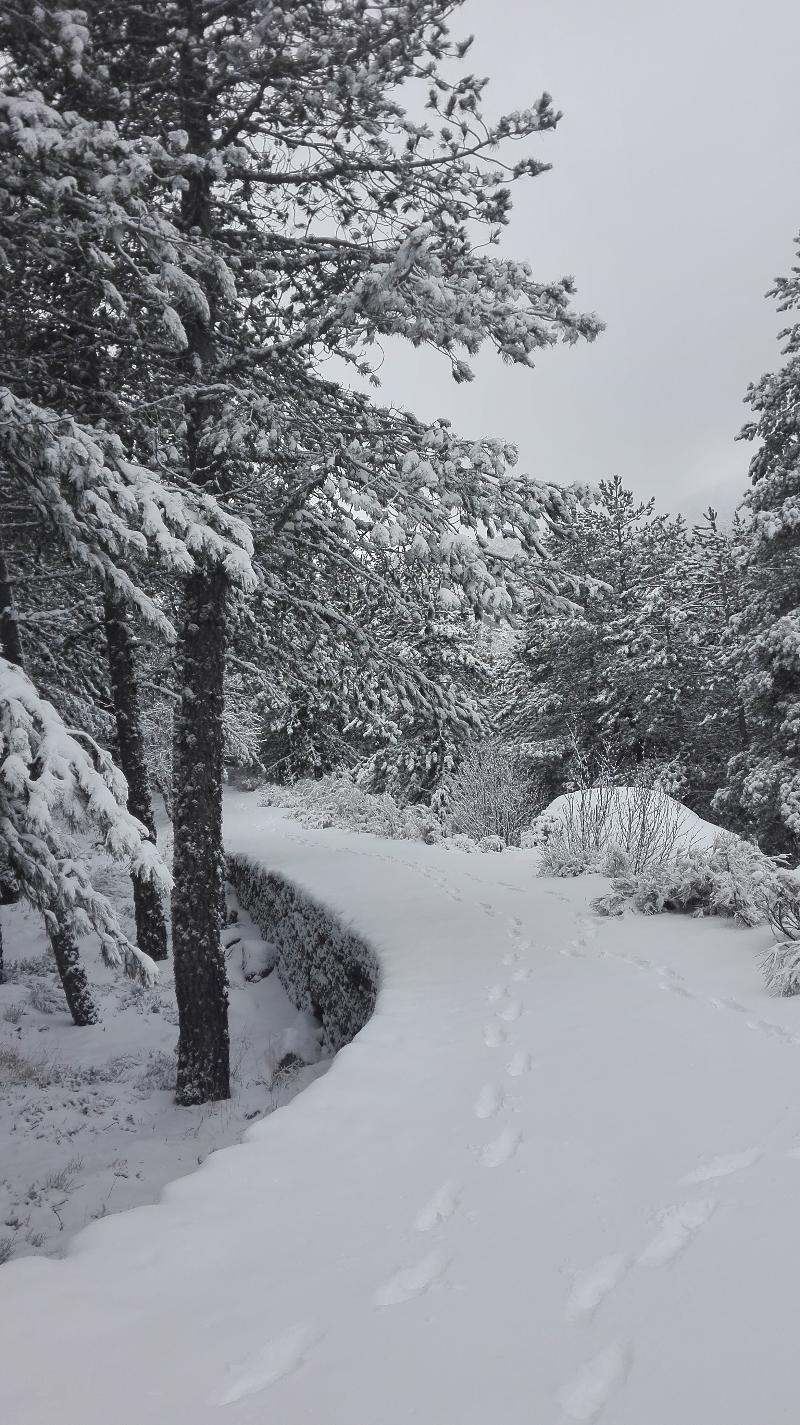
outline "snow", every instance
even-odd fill
[[[65,1260],[21,1259],[0,1270],[0,1318],[5,1360],[0,1382],[1,1418],[28,1425],[51,1418],[55,1382],[62,1425],[279,1421],[284,1425],[399,1425],[413,1419],[428,1425],[560,1425],[588,1420],[614,1425],[748,1425],[796,1421],[795,1343],[800,1287],[794,1255],[800,1136],[793,1085],[800,1065],[800,1004],[766,996],[756,962],[770,935],[719,920],[595,918],[588,906],[605,883],[598,876],[549,881],[532,876],[535,852],[476,857],[439,847],[301,826],[243,792],[228,796],[225,833],[229,848],[258,856],[344,917],[380,954],[383,982],[376,1014],[325,1074],[287,1106],[249,1128],[242,1145],[222,1150],[165,1190],[161,1202],[97,1222],[75,1239]]]
[[[70,1238],[92,1220],[155,1200],[166,1183],[193,1170],[216,1148],[237,1142],[248,1123],[286,1102],[328,1067],[309,1017],[296,1012],[275,975],[260,977],[274,955],[240,907],[238,923],[225,931],[230,992],[233,1100],[186,1111],[173,1104],[177,1018],[171,960],[161,966],[158,984],[149,988],[127,982],[103,962],[96,941],[84,940],[81,951],[102,1016],[102,1024],[78,1030],[71,1022],[48,949],[41,917],[23,904],[3,910],[8,982],[0,986],[0,1258],[33,1254],[63,1255]],[[118,905],[124,876],[110,865],[102,869],[110,893]],[[294,1053],[306,1064],[289,1075],[277,1066],[287,1053]]]
[[[559,821],[576,814],[576,808],[583,802],[587,817],[597,816],[601,819],[604,833],[609,841],[615,837],[623,842],[646,808],[648,792],[640,788],[603,786],[560,795],[553,800],[541,815]],[[675,834],[674,848],[690,846],[711,846],[720,834],[721,828],[702,818],[688,807],[667,794],[655,791],[650,794],[653,802],[663,805],[663,815],[668,819],[670,835]]]

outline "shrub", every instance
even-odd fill
[[[783,996],[792,996],[800,994],[800,943],[794,939],[776,943],[762,958],[762,969],[766,986],[771,993]]]
[[[522,832],[531,822],[533,810],[533,788],[528,764],[518,749],[502,743],[487,742],[474,745],[468,749],[457,771],[448,780],[443,789],[443,796],[453,831],[481,843],[487,838],[498,838],[503,845],[519,845]]]
[[[525,845],[540,847],[539,873],[545,875],[579,875],[591,870],[610,875],[630,874],[639,875],[647,869],[667,863],[686,836],[682,826],[684,809],[658,787],[651,785],[645,776],[639,776],[630,786],[620,787],[605,781],[562,797],[536,821],[525,839]]]
[[[750,927],[767,920],[770,905],[780,893],[781,873],[776,864],[753,845],[730,833],[720,832],[710,846],[679,846],[671,858],[650,864],[639,874],[629,874],[614,880],[611,895],[598,898],[593,905],[602,914],[616,914],[628,902],[643,914],[657,914],[665,911],[728,916]]]
[[[442,839],[443,829],[436,815],[428,807],[402,806],[388,793],[372,794],[359,785],[346,770],[317,779],[306,779],[289,786],[269,785],[262,796],[262,804],[284,808],[306,826],[322,828],[334,827],[344,830],[370,833],[390,839],[418,839],[430,842]]]

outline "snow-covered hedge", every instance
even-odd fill
[[[369,1019],[375,1007],[380,975],[377,957],[367,944],[334,917],[331,912],[281,876],[242,854],[227,857],[227,873],[240,901],[266,939],[277,946],[276,970],[285,990],[297,1008],[313,1015],[323,1026],[324,1046],[334,1052],[352,1039]]]

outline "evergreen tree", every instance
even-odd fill
[[[363,369],[374,338],[391,334],[444,351],[457,381],[471,378],[468,358],[487,342],[506,359],[526,364],[553,341],[595,336],[600,324],[571,310],[572,280],[538,283],[526,264],[501,259],[474,238],[482,225],[492,245],[510,213],[510,184],[547,166],[529,155],[513,161],[509,146],[551,130],[559,119],[548,96],[491,124],[482,115],[483,82],[457,68],[468,49],[448,38],[449,0],[295,5],[294,0],[168,0],[143,23],[140,7],[122,0],[86,4],[87,26],[23,0],[0,33],[22,80],[52,104],[109,126],[106,183],[121,206],[135,192],[142,223],[120,225],[120,259],[93,276],[105,299],[88,307],[103,354],[102,386],[113,427],[187,486],[214,493],[244,509],[265,509],[263,579],[279,603],[292,578],[283,561],[289,545],[312,533],[317,547],[351,556],[354,540],[398,540],[441,565],[457,596],[503,616],[540,551],[540,516],[560,498],[509,474],[502,447],[455,442],[445,429],[400,422],[400,450],[386,446],[387,413],[350,425],[348,408],[316,371],[318,357],[333,354]],[[191,1103],[228,1094],[224,967],[220,946],[222,710],[230,592],[237,565],[204,558],[185,579],[180,639],[181,693],[175,740],[175,878],[173,938],[180,1017],[179,1100]],[[411,119],[398,100],[404,85],[422,80],[435,128]],[[519,539],[518,558],[497,558],[483,532],[497,520]],[[58,56],[47,24],[57,27]],[[351,511],[370,521],[364,532]]]
[[[653,763],[666,783],[698,810],[706,811],[722,779],[724,760],[739,743],[742,731],[728,644],[728,619],[739,597],[732,541],[717,528],[713,511],[707,524],[691,535],[682,519],[653,514],[653,501],[641,505],[618,479],[600,483],[596,505],[577,509],[567,537],[559,535],[558,559],[577,583],[571,604],[546,615],[535,605],[529,613],[526,634],[504,677],[499,725],[512,737],[525,742],[537,766],[543,798],[569,787],[573,777],[605,768],[611,754],[620,776],[640,762]]]
[[[748,519],[741,532],[745,595],[732,623],[738,646],[741,702],[750,745],[730,760],[726,787],[717,800],[718,810],[735,824],[755,834],[764,851],[786,854],[796,862],[800,848],[800,537],[800,321],[794,320],[781,333],[783,365],[748,388],[747,399],[755,418],[743,427],[740,438],[760,442],[750,464],[751,487],[744,502]],[[789,276],[778,279],[768,295],[776,300],[779,311],[795,314],[800,310],[800,268],[795,267]]]

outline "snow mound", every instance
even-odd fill
[[[563,794],[554,799],[542,815],[562,820],[583,800],[591,807],[603,813],[608,835],[620,834],[629,827],[633,818],[641,815],[643,799],[642,788],[624,786],[611,788],[595,788]],[[681,802],[658,789],[647,789],[650,804],[662,806],[674,819],[678,841],[682,847],[689,844],[710,846],[721,831],[720,827],[704,819]]]
[[[613,876],[628,871],[636,873],[670,860],[681,851],[712,846],[721,831],[660,789],[645,785],[621,786],[601,786],[560,795],[537,818],[523,838],[523,845],[539,851],[539,872],[547,874],[569,875],[597,869]]]

